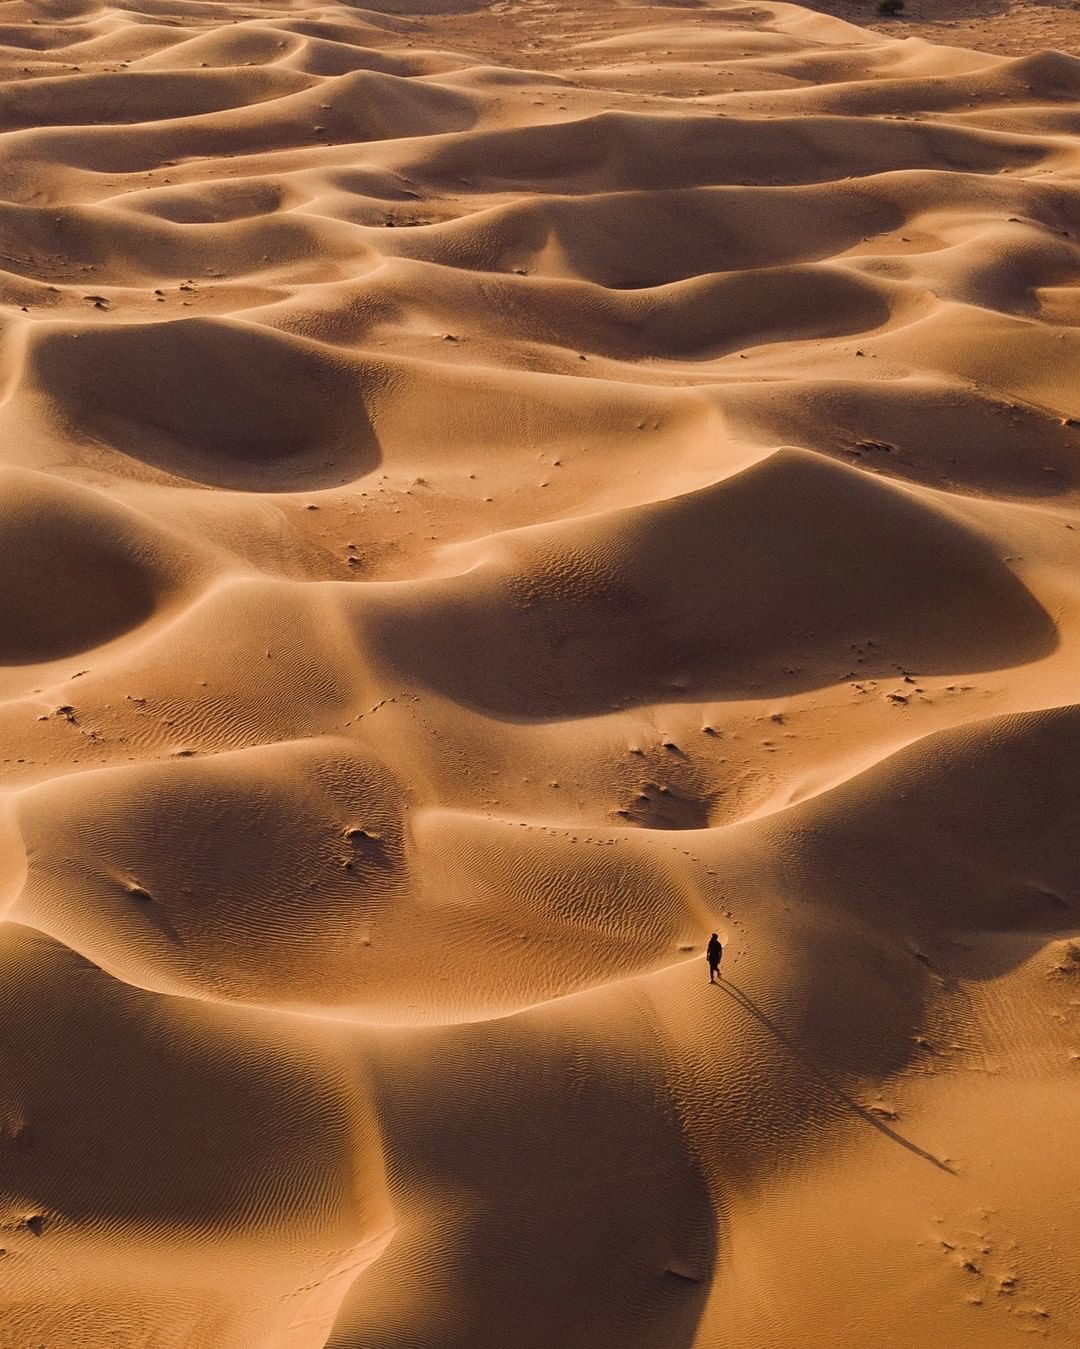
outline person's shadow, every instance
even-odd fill
[[[760,1009],[744,991],[729,980],[720,977],[715,986],[726,991],[728,995],[748,1012],[797,1058],[837,1100],[875,1129],[917,1156],[951,1175],[957,1174],[954,1168],[891,1128],[881,1119],[854,1100],[839,1086],[828,1072],[812,1061],[798,1045]]]

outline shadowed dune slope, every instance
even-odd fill
[[[934,672],[1008,665],[1048,653],[1056,637],[1049,617],[985,544],[937,510],[857,473],[801,451],[783,449],[761,463],[696,495],[614,516],[533,530],[492,544],[495,557],[455,579],[416,586],[415,598],[375,604],[369,639],[403,678],[418,670],[421,682],[499,715],[531,717],[593,713],[631,702],[657,701],[665,688],[688,697],[726,697],[755,687],[784,688],[836,679],[854,643],[873,632],[876,663]],[[783,669],[784,658],[794,650],[817,658],[794,673]],[[474,657],[481,644],[487,652],[481,664]]]
[[[987,940],[950,952],[949,963],[978,978],[993,977],[998,960],[1013,961],[1038,948],[1048,934],[1072,932],[1080,905],[1074,830],[1080,787],[1071,765],[1080,728],[1080,710],[1071,706],[980,721],[923,738],[832,790],[781,813],[735,828],[727,846],[738,846],[741,835],[752,838],[755,853],[765,844],[809,903],[821,891],[880,922],[883,913],[895,916],[907,941],[918,933],[934,945],[954,936],[1015,932],[1021,940],[1011,945]]]
[[[62,1331],[66,1343],[88,1345],[137,1337],[171,1345],[195,1341],[244,1344],[287,1342],[294,1322],[302,1337],[327,1314],[323,1291],[347,1262],[350,1274],[386,1244],[391,1228],[378,1134],[350,1066],[325,1038],[298,1023],[205,1015],[197,1005],[157,998],[126,986],[42,935],[9,923],[4,930],[5,1104],[5,1260],[22,1268],[5,1301],[5,1335],[15,1343]],[[46,1240],[56,1253],[55,1263],[37,1258]],[[204,1258],[193,1262],[186,1251],[198,1244]],[[240,1270],[247,1288],[237,1295]]]
[[[934,1349],[1074,1349],[1080,1341],[1080,1199],[1072,1182],[1080,1117],[1080,730],[1075,673],[1080,652],[1080,79],[1063,9],[1040,7],[1046,49],[1018,58],[924,42],[925,14],[872,31],[778,0],[643,5],[541,0],[376,0],[371,4],[162,0],[17,2],[0,22],[0,1336],[1,1349]],[[725,948],[717,984],[702,957],[714,931]]]
[[[156,532],[152,521],[112,503],[106,494],[72,487],[59,478],[7,468],[0,471],[0,545],[5,563],[0,584],[0,656],[5,664],[36,664],[100,645],[139,626],[169,602],[198,566],[197,553]]]
[[[86,333],[76,329],[46,332],[30,351],[26,372],[36,397],[75,438],[99,441],[179,475],[222,486],[297,485],[354,476],[377,463],[377,446],[365,416],[362,386],[344,360],[332,360],[298,341],[285,339],[257,328],[220,320],[192,319],[177,323],[115,327]],[[267,398],[269,388],[282,391],[281,402]]]

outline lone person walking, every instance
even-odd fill
[[[718,937],[718,933],[713,932],[707,945],[706,953],[710,972],[710,984],[718,978],[723,949]]]

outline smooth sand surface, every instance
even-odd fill
[[[1080,60],[1061,51],[1076,15],[1048,5],[986,6],[990,48],[1014,17],[1017,56],[925,42],[922,10],[873,31],[774,0],[641,8],[594,0],[338,4],[13,1],[0,25],[0,898],[0,1349],[993,1349],[1080,1344],[1080,146]],[[702,951],[713,929],[725,940],[724,983],[710,987]],[[980,13],[953,7],[976,42]]]

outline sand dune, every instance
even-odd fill
[[[1080,714],[1074,674],[1080,638],[1079,60],[1027,0],[994,6],[984,51],[964,6],[867,28],[786,3],[562,5],[541,0],[378,0],[370,7],[134,0],[121,6],[11,4],[0,27],[0,645],[2,1008],[0,1347],[72,1349],[984,1349],[1080,1343],[1075,1167],[1080,1053]],[[710,987],[702,951],[712,930],[725,940],[724,982]]]

